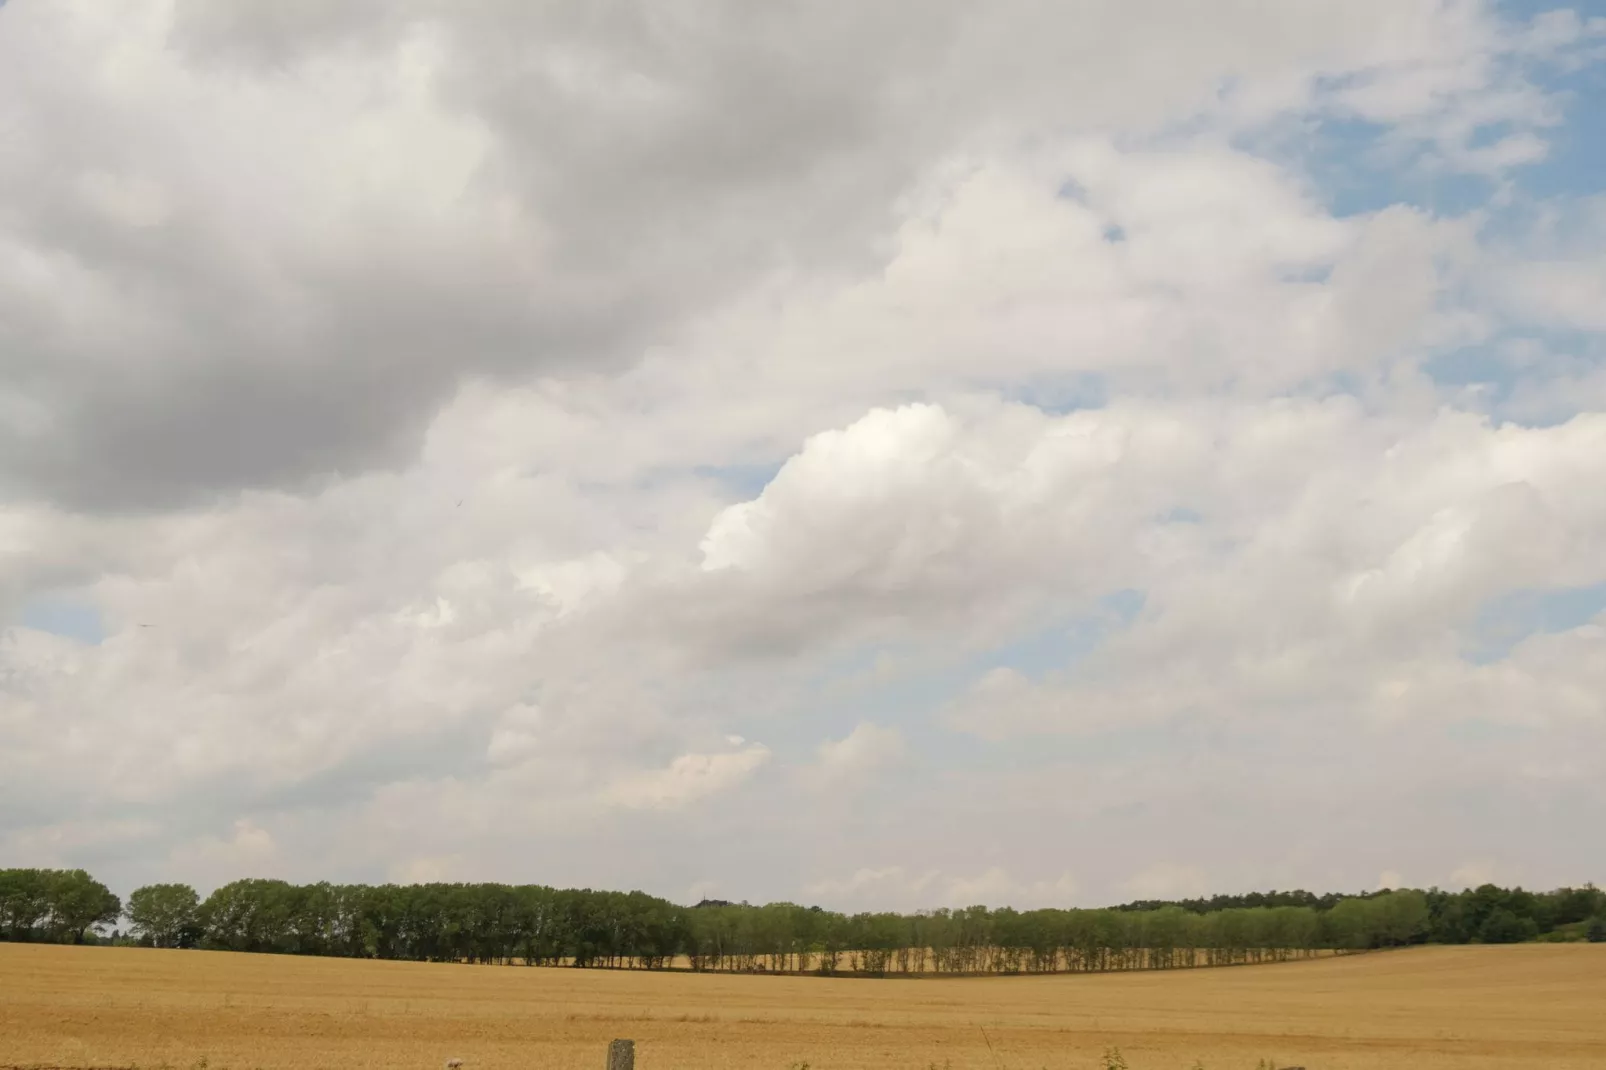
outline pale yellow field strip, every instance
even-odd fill
[[[1319,1070],[1421,1070],[1527,1068],[1606,1070],[1606,945],[1540,945],[1419,949],[1285,964],[1156,973],[908,981],[674,974],[401,963],[189,952],[0,944],[0,1065],[192,1067],[204,1057],[212,1070],[439,1068],[447,1057],[463,1058],[465,1070],[598,1069],[611,1037],[639,1041],[638,1070],[741,1067],[883,1067],[1028,1070],[1094,1067],[1104,1046],[1120,1045],[1134,1070],[1186,1070],[1198,1058],[1210,1070],[1250,1069],[1260,1057]]]

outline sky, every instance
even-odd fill
[[[1074,4],[653,2],[8,0],[0,25],[0,865],[84,866],[122,893],[151,880],[507,881],[866,909],[1073,905],[1254,889],[1579,883],[1606,878],[1606,78],[1606,2],[1497,4],[1472,0],[1085,0]]]

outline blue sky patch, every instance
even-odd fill
[[[756,498],[779,472],[783,462],[759,462],[755,463],[720,465],[701,465],[692,469],[697,476],[715,481],[744,499]]]
[[[82,598],[64,595],[42,595],[24,603],[17,623],[26,628],[57,635],[97,646],[105,637],[105,629],[99,609],[91,602]]]
[[[1552,413],[1510,412],[1508,407],[1520,385],[1535,381],[1535,360],[1547,366],[1548,375],[1569,368],[1582,375],[1606,361],[1606,348],[1599,334],[1572,329],[1546,330],[1528,326],[1521,331],[1507,331],[1489,340],[1436,354],[1423,362],[1421,368],[1439,387],[1457,391],[1476,386],[1482,390],[1481,408],[1499,421],[1538,426],[1563,422],[1576,413],[1574,408],[1565,406]]]
[[[1002,388],[1001,393],[1007,400],[1032,406],[1052,415],[1064,415],[1076,411],[1102,408],[1108,403],[1109,389],[1105,376],[1094,373],[1077,373],[1055,377],[1041,377],[1036,380]]]
[[[973,765],[979,750],[996,751],[996,761],[1055,759],[1060,748],[1045,745],[1041,739],[985,742],[953,732],[934,714],[989,672],[1007,667],[1035,680],[1068,671],[1115,633],[1132,625],[1147,602],[1143,591],[1123,589],[1101,596],[1090,610],[1071,615],[1021,635],[1010,642],[943,663],[922,645],[886,645],[855,650],[822,667],[814,679],[808,717],[777,720],[764,726],[765,741],[784,749],[802,748],[822,730],[839,739],[862,720],[900,729],[915,750],[936,758],[964,755]],[[884,682],[869,682],[834,694],[831,685],[851,676],[867,677],[883,654],[897,659],[903,667]]]
[[[1398,204],[1411,205],[1440,216],[1459,216],[1485,206],[1495,186],[1487,177],[1434,171],[1422,165],[1423,147],[1404,143],[1390,136],[1390,128],[1361,119],[1329,119],[1321,122],[1310,132],[1308,143],[1287,148],[1280,154],[1297,156],[1316,186],[1320,198],[1332,214],[1340,218],[1376,212]]]
[[[1497,662],[1507,657],[1515,646],[1530,636],[1568,631],[1584,625],[1606,610],[1606,582],[1587,586],[1542,590],[1527,589],[1509,592],[1488,601],[1480,608],[1471,630],[1470,644],[1463,656],[1479,665]]]

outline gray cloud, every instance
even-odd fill
[[[1371,882],[1387,867],[1426,882],[1490,862],[1548,880],[1599,806],[1601,621],[1571,620],[1482,666],[1462,656],[1484,606],[1518,589],[1563,590],[1603,580],[1599,406],[1577,364],[1522,364],[1522,384],[1554,426],[1507,427],[1428,374],[1434,355],[1530,323],[1588,329],[1600,232],[1503,240],[1415,205],[1338,218],[1304,165],[1248,147],[1359,109],[1426,154],[1400,162],[1455,168],[1471,116],[1501,115],[1520,136],[1542,136],[1557,103],[1520,76],[1534,41],[1478,6],[1437,3],[941,5],[179,3],[129,7],[11,0],[0,16],[0,175],[0,853],[23,862],[105,864],[109,880],[477,876],[795,897],[811,889],[862,905],[950,898],[1119,898],[1124,887]],[[38,597],[65,597],[99,616],[99,644],[24,626]],[[1126,588],[1145,592],[1144,611],[1079,638],[1059,635]],[[1455,812],[1473,789],[1508,808],[1484,835]],[[1305,807],[1331,824],[1331,842],[1312,849],[1291,813]],[[1263,842],[1233,835],[1279,800]],[[1519,834],[1565,800],[1576,818]]]
[[[158,4],[113,16],[89,6],[16,2],[4,10],[4,125],[17,150],[0,169],[0,307],[8,310],[0,482],[8,492],[88,509],[164,507],[252,487],[305,487],[318,478],[408,463],[433,412],[470,376],[514,377],[619,365],[773,273],[871,268],[884,251],[899,200],[934,162],[1018,143],[1046,127],[1150,129],[1195,115],[1222,79],[1262,79],[1287,107],[1307,97],[1318,71],[1357,62],[1379,46],[1366,5],[1332,4],[1294,11],[1246,4],[1193,14],[1158,2],[1058,9],[942,4],[919,8],[709,3],[586,6],[507,4],[179,4],[168,25]],[[1432,46],[1428,19],[1391,44],[1393,58]]]

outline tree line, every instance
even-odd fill
[[[346,885],[255,879],[228,883],[203,899],[187,884],[154,884],[134,890],[126,904],[82,870],[0,870],[0,934],[7,940],[138,943],[147,946],[429,961],[770,972],[995,974],[1176,968],[1258,962],[1423,943],[1505,943],[1536,939],[1606,939],[1606,894],[1592,885],[1539,893],[1487,885],[1463,892],[1404,890],[1318,897],[1306,892],[1274,892],[1204,900],[1146,901],[1102,909],[967,908],[904,914],[886,912],[847,914],[784,902],[759,906],[708,901],[687,908],[647,894],[492,884]],[[97,934],[127,917],[128,931]]]
[[[55,942],[84,943],[97,927],[115,925],[122,916],[122,904],[117,896],[83,870],[0,869],[0,938],[9,941],[41,940]]]

